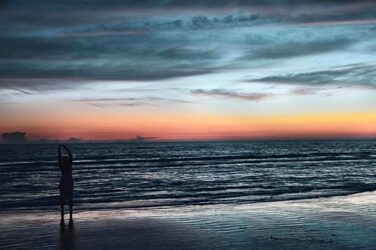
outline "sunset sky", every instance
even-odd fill
[[[266,1],[184,0],[150,0],[124,1],[88,0],[84,1],[24,0],[0,1],[0,133],[23,130],[30,139],[78,137],[89,140],[131,139],[137,135],[157,137],[162,140],[231,139],[356,137],[376,137],[376,1],[358,1],[270,0]]]

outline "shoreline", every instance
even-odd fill
[[[283,206],[297,207],[301,206],[304,207],[308,204],[315,206],[322,204],[330,204],[334,202],[339,203],[352,203],[356,205],[359,203],[366,203],[370,205],[374,204],[376,207],[376,190],[346,194],[342,194],[309,198],[303,198],[284,200],[264,201],[248,203],[232,204],[215,204],[193,205],[184,206],[180,205],[174,207],[170,205],[151,206],[121,206],[122,202],[109,203],[112,205],[98,207],[94,204],[90,204],[80,205],[78,209],[74,209],[74,214],[80,218],[91,218],[86,215],[94,213],[99,213],[106,217],[107,213],[111,215],[118,214],[121,216],[138,216],[138,214],[145,215],[163,215],[163,211],[168,211],[168,213],[180,214],[195,213],[211,213],[211,211],[222,211],[231,210],[231,212],[257,208],[263,208]],[[56,209],[52,209],[49,207],[34,207],[31,209],[22,208],[11,211],[9,210],[0,210],[0,217],[8,216],[13,217],[28,215],[35,215],[40,218],[40,217],[51,218],[59,214],[60,210],[57,203]]]
[[[326,195],[317,197],[284,199],[280,200],[268,200],[256,201],[247,203],[247,202],[236,204],[232,203],[214,204],[195,204],[189,205],[173,204],[151,201],[147,200],[137,201],[111,202],[107,203],[92,203],[94,204],[86,203],[80,204],[75,206],[76,214],[80,213],[98,211],[120,211],[124,210],[131,211],[141,211],[145,212],[171,210],[181,211],[182,210],[186,211],[186,208],[191,208],[196,211],[196,208],[202,208],[203,210],[216,208],[217,207],[224,208],[222,207],[238,208],[250,206],[254,207],[263,206],[269,206],[275,204],[293,204],[308,203],[311,201],[327,201],[339,199],[343,199],[346,200],[349,196],[351,200],[355,197],[359,197],[376,194],[376,189],[371,191],[366,191],[332,195]],[[4,215],[21,214],[28,214],[31,212],[36,214],[42,210],[52,214],[61,210],[56,203],[56,208],[51,210],[51,206],[24,208],[24,207],[15,209],[11,211],[8,209],[0,210],[0,216]],[[142,205],[136,203],[138,202],[142,203]],[[375,206],[376,202],[374,202]]]
[[[342,249],[373,249],[376,244],[376,191],[343,196],[302,200],[268,202],[233,206],[219,205],[208,207],[194,207],[152,210],[131,210],[87,211],[76,213],[74,227],[71,231],[67,226],[63,231],[59,225],[59,213],[0,214],[0,246],[5,249],[23,249],[27,248],[50,249],[154,249],[227,249]]]

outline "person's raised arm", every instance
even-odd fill
[[[66,151],[69,157],[70,162],[72,163],[73,161],[73,157],[70,151],[67,146],[63,145],[59,145],[58,152],[59,162],[61,162],[61,157],[62,153],[61,152],[62,148]]]
[[[73,162],[73,157],[70,151],[67,146],[63,145],[62,146],[66,151],[67,152],[71,163]]]

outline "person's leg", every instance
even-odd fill
[[[60,222],[63,226],[64,222],[64,199],[62,195],[60,195],[60,200],[61,216],[61,220]]]
[[[73,225],[73,215],[72,217],[73,211],[73,200],[71,197],[69,200],[69,207],[70,217],[69,224],[72,225]]]

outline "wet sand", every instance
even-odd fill
[[[170,209],[88,211],[75,214],[75,223],[73,228],[59,226],[59,213],[34,213],[30,215],[25,214],[7,213],[0,214],[0,249],[7,249],[376,249],[376,191],[348,196],[296,201],[274,202],[232,206],[207,206]]]

